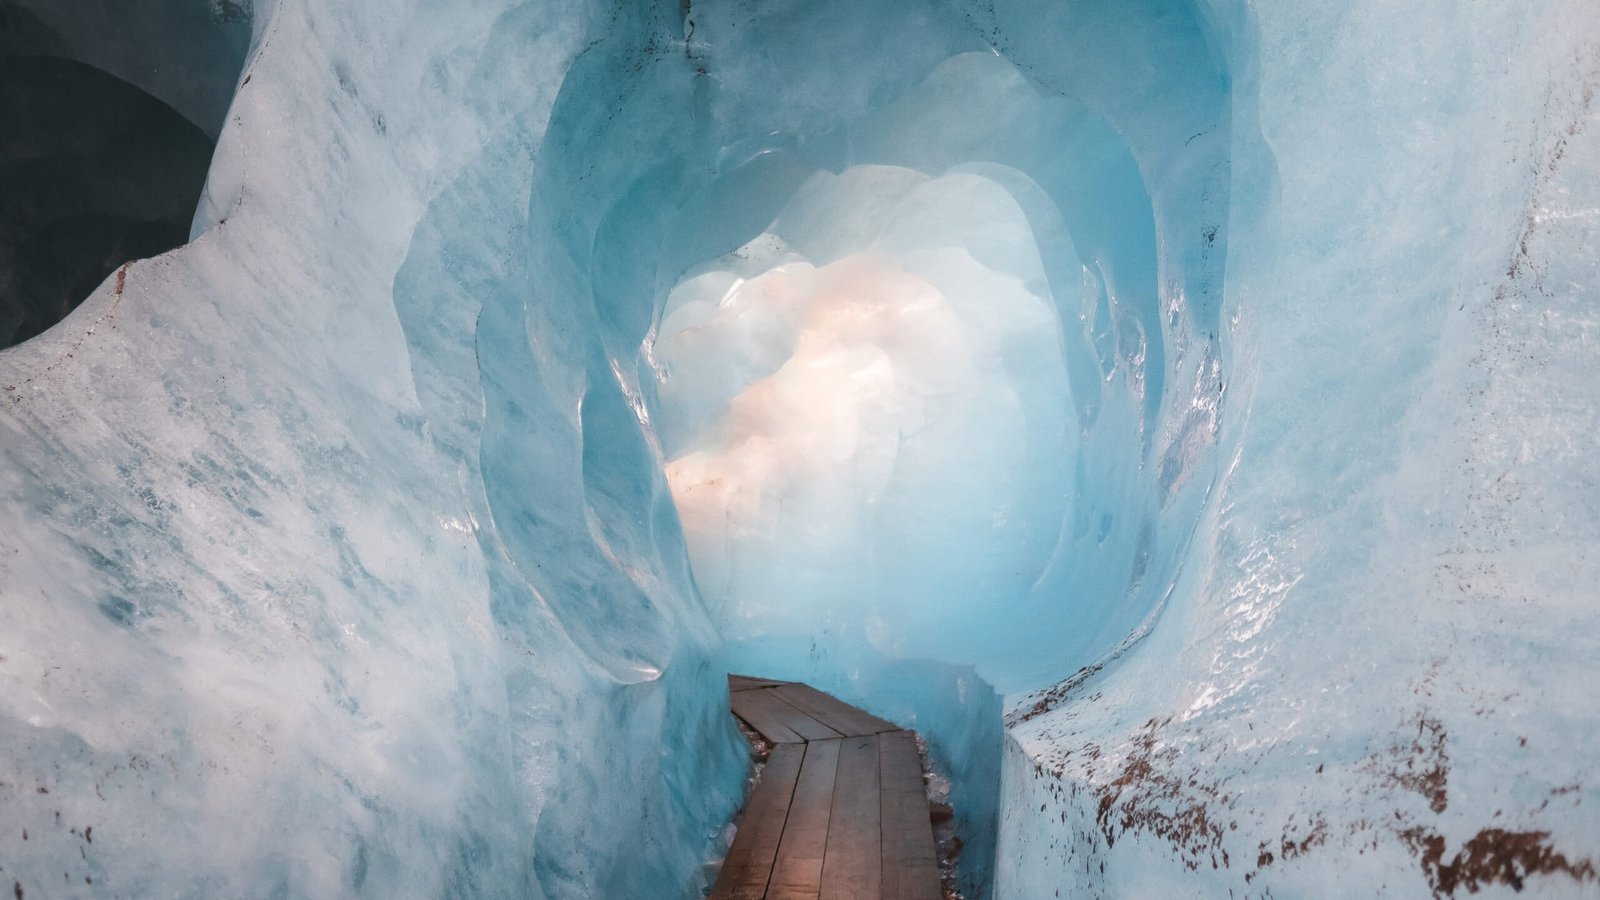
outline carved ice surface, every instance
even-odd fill
[[[0,887],[24,896],[694,897],[742,788],[745,750],[726,713],[725,671],[801,678],[924,733],[953,785],[968,896],[1222,896],[1591,894],[1600,887],[1599,737],[1600,581],[1600,21],[1590,0],[1252,3],[1241,0],[772,0],[652,4],[491,0],[138,2],[130,52],[106,50],[110,5],[0,1],[0,48],[32,41],[151,93],[218,143],[188,246],[120,269],[60,325],[0,355]],[[249,22],[252,48],[235,79],[235,42]]]
[[[602,364],[601,338],[588,297],[549,291],[557,269],[529,266],[534,159],[565,71],[611,13],[505,3],[330,4],[256,3],[255,40],[217,148],[193,243],[173,254],[131,265],[46,335],[0,354],[0,657],[0,879],[28,897],[87,894],[114,896],[636,897],[693,895],[706,847],[738,803],[745,751],[724,707],[716,631],[691,587],[664,480],[618,382]],[[525,322],[525,306],[574,324],[542,330]],[[650,28],[619,23],[617,40],[633,46]]]

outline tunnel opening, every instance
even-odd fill
[[[808,682],[879,714],[924,727],[936,765],[953,774],[952,797],[968,847],[962,881],[974,897],[988,892],[996,827],[1003,697],[1054,683],[1108,655],[1158,615],[1215,473],[1212,446],[1224,379],[1217,330],[1228,226],[1229,84],[1200,14],[1190,3],[1153,0],[1117,10],[1016,2],[908,10],[861,4],[692,4],[683,20],[619,24],[574,63],[556,100],[528,204],[527,265],[496,301],[492,343],[480,327],[479,367],[495,368],[528,352],[517,336],[541,333],[529,362],[543,372],[568,352],[585,376],[573,385],[585,440],[638,427],[661,468],[642,486],[629,466],[585,445],[584,485],[602,500],[631,478],[629,509],[673,510],[650,520],[659,547],[686,540],[696,589],[719,624],[730,670]],[[493,459],[527,472],[526,460],[509,461],[532,436],[529,414],[496,414],[531,402],[508,380],[485,378]],[[590,504],[589,540],[603,553],[616,542],[615,503]],[[601,335],[598,359],[547,337],[582,326]],[[488,473],[489,499],[503,521],[526,502]],[[581,311],[557,313],[555,298],[576,297]],[[1065,57],[1033,30],[1071,47]],[[879,48],[873,34],[905,37]]]
[[[1593,304],[1595,19],[1584,0],[1460,7],[1064,0],[476,2],[274,3],[213,164],[205,236],[102,287],[62,325],[0,355],[4,679],[5,878],[32,897],[61,880],[179,895],[691,897],[751,769],[729,712],[725,671],[796,679],[927,737],[968,841],[963,880],[968,896],[1314,894],[1336,865],[1349,883],[1427,894],[1479,856],[1487,889],[1590,884],[1595,791],[1583,746],[1596,729],[1582,690],[1593,659],[1592,558]],[[892,496],[919,407],[998,425],[956,428],[911,499],[954,505],[861,522],[858,490],[840,491],[799,520],[858,540],[770,543],[763,571],[691,564],[686,544],[738,561],[769,509],[732,532],[673,496],[752,441],[785,449],[744,467],[788,495],[822,486],[784,473],[842,459]],[[973,581],[932,603],[902,587],[894,554],[875,552],[860,603],[787,588],[823,553],[938,547],[951,523],[996,553],[930,561]],[[871,197],[891,198],[870,235],[792,257],[797,208],[835,182],[859,186],[815,207],[825,236]],[[967,345],[956,263],[978,295],[1011,297],[995,329],[1034,354],[979,365]],[[1044,474],[1033,517],[1004,516],[992,473],[1021,459]],[[83,58],[201,126],[178,95],[107,60]],[[995,249],[950,236],[971,220],[1014,236]],[[692,330],[715,326],[733,342],[697,350]],[[61,34],[49,0],[28,1],[38,21]],[[839,402],[795,411],[814,384]],[[1533,857],[1569,861],[1541,875],[1517,867]],[[225,5],[152,0],[150,9]]]
[[[251,29],[249,9],[229,1],[204,8],[153,4],[49,3],[11,0],[0,4],[0,122],[0,190],[7,200],[0,210],[0,350],[30,339],[63,319],[123,264],[166,252],[187,243],[225,112],[246,51]]]

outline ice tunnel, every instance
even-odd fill
[[[0,2],[0,103],[28,113],[1,121],[0,300],[33,316],[0,357],[0,881],[23,896],[679,898],[706,892],[747,789],[747,749],[728,712],[728,671],[805,681],[922,734],[965,845],[951,886],[967,897],[1591,896],[1600,889],[1599,710],[1588,686],[1600,678],[1600,445],[1600,18],[1587,0],[1260,5],[1234,0],[681,0],[528,0],[12,2]],[[102,249],[108,221],[155,221],[177,236]]]

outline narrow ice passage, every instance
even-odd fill
[[[1599,710],[1590,695],[1600,654],[1600,401],[1600,21],[1590,0],[1251,2],[1244,0],[387,0],[0,0],[0,73],[0,103],[25,107],[54,148],[0,129],[0,345],[19,309],[64,319],[0,352],[0,888],[17,896],[678,898],[701,895],[745,791],[749,753],[727,709],[726,671],[800,681],[923,736],[962,837],[958,889],[976,898],[1322,895],[1587,896],[1600,887]],[[112,222],[176,224],[172,251],[107,237]],[[70,273],[33,249],[52,235],[99,268]],[[114,128],[138,97],[160,119],[150,132]]]

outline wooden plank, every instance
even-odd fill
[[[802,741],[835,739],[841,736],[839,732],[820,722],[805,712],[784,701],[769,689],[730,693],[730,705],[748,722],[752,721],[741,711],[746,709],[773,727],[787,730],[795,734]],[[782,742],[769,735],[767,731],[751,722],[752,727],[775,742]]]
[[[806,745],[805,758],[791,803],[787,822],[769,883],[767,900],[815,900],[819,896],[833,804],[836,791],[836,776],[842,741],[832,740],[812,742]]]
[[[906,730],[879,734],[882,853],[882,899],[887,900],[943,900],[934,839],[920,758],[913,733]]]
[[[845,703],[808,685],[797,683],[772,690],[782,699],[802,709],[818,720],[847,736],[861,736],[889,731],[900,730],[899,726],[877,717],[859,708]]]
[[[751,795],[736,835],[711,894],[711,900],[760,900],[764,898],[806,749],[801,744],[783,744],[774,748]]]
[[[807,741],[828,740],[836,739],[842,736],[838,732],[800,711],[796,710],[793,715],[784,717],[782,721],[789,728]]]
[[[796,683],[764,691],[776,695],[825,725],[846,736],[859,736],[899,730],[899,727],[804,684]]]
[[[771,690],[738,691],[730,694],[730,705],[733,712],[753,729],[773,743],[803,743],[804,739],[786,724],[784,719],[793,713],[793,709],[771,694]]]
[[[819,721],[804,711],[787,702],[772,691],[763,692],[774,703],[774,707],[788,710],[780,714],[782,723],[806,741],[835,739],[843,736],[840,732]]]
[[[738,691],[774,687],[790,684],[790,682],[786,682],[748,676],[730,674],[728,678],[730,691]]]
[[[711,897],[723,900],[942,900],[936,848],[914,734],[803,684],[730,675],[730,705],[735,713],[777,746],[755,790]]]
[[[876,735],[843,739],[840,748],[819,900],[879,900],[882,877],[880,797],[880,753]]]

